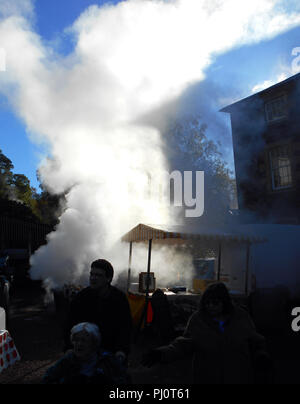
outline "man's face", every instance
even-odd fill
[[[92,267],[90,273],[90,287],[93,289],[101,289],[105,287],[110,284],[111,279],[106,277],[106,274],[104,270],[100,268],[96,268]]]

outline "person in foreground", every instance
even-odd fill
[[[71,304],[66,323],[65,332],[65,350],[69,348],[69,337],[70,329],[76,324],[82,322],[90,322],[96,324],[101,330],[103,348],[115,354],[119,361],[126,365],[130,349],[132,326],[132,319],[129,304],[126,295],[119,289],[111,285],[114,273],[111,263],[103,259],[99,259],[91,263],[90,280],[90,286],[82,290],[75,298]]]
[[[169,345],[154,349],[144,355],[142,359],[142,364],[149,367],[157,363],[166,363],[193,355],[193,373],[194,383],[201,384],[245,384],[254,383],[257,373],[267,373],[271,367],[271,361],[265,350],[265,338],[257,333],[251,319],[246,311],[234,305],[226,287],[223,283],[217,283],[209,286],[203,294],[198,309],[190,318],[182,337],[178,337]]]
[[[43,379],[43,384],[121,384],[126,382],[126,372],[114,355],[101,349],[101,335],[98,326],[94,324],[85,322],[78,324],[71,329],[71,341],[73,345],[73,349],[67,352],[58,362],[48,369]]]

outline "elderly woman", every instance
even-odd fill
[[[151,366],[156,363],[167,363],[177,359],[182,359],[193,354],[193,365],[194,383],[205,384],[246,384],[254,382],[254,368],[264,371],[270,366],[270,360],[265,351],[265,338],[258,334],[247,312],[233,304],[227,289],[223,283],[216,283],[208,287],[202,297],[198,311],[193,314],[189,320],[183,336],[176,339],[170,345],[158,348],[144,355],[142,362],[145,366]]]
[[[98,384],[125,383],[126,376],[125,372],[120,363],[115,356],[107,352],[101,351],[101,335],[98,326],[94,324],[85,322],[75,325],[71,330],[71,341],[73,345],[73,350],[68,351],[55,365],[48,369],[43,379],[44,384]]]

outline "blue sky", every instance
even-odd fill
[[[300,27],[293,29],[270,40],[266,40],[254,45],[243,46],[216,57],[214,61],[206,71],[206,78],[208,82],[214,82],[218,91],[216,105],[223,106],[228,102],[250,95],[254,86],[267,81],[275,82],[283,72],[286,76],[291,75],[291,65],[293,58],[291,54],[293,48],[300,46]],[[15,116],[4,97],[0,97],[0,148],[12,161],[15,167],[14,172],[26,174],[34,187],[39,187],[35,175],[40,156],[44,149],[31,142],[28,138],[24,123]],[[35,30],[45,42],[52,42],[59,38],[58,51],[64,54],[71,52],[73,44],[69,35],[63,33],[65,28],[71,25],[78,16],[89,6],[93,4],[102,5],[106,1],[78,0],[35,0]],[[231,146],[230,139],[231,134],[228,126],[225,144],[229,150]],[[232,156],[227,149],[228,164],[232,166]],[[228,124],[228,118],[221,113],[219,118]]]
[[[0,144],[0,148],[5,155],[11,159],[14,166],[14,172],[25,174],[30,180],[32,186],[38,188],[38,183],[36,179],[36,173],[39,157],[40,149],[30,142],[28,138],[23,124],[10,110],[3,97],[0,102]]]
[[[36,17],[36,30],[42,37],[48,40],[52,40],[54,36],[64,31],[64,29],[72,24],[80,15],[85,9],[92,5],[96,5],[101,6],[105,4],[115,4],[120,1],[90,0],[66,0],[62,1],[58,0],[36,0],[35,7]]]

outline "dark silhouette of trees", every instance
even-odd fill
[[[13,176],[12,170],[14,167],[10,159],[3,154],[1,148],[0,151],[0,198],[9,198]]]
[[[43,184],[40,185],[41,193],[38,193],[36,189],[30,185],[30,180],[23,174],[17,174],[12,171],[14,167],[12,162],[8,157],[4,155],[0,148],[0,215],[17,219],[22,220],[53,225],[57,224],[60,215],[63,209],[63,205],[64,195],[53,195],[48,192]],[[37,173],[37,179],[41,182],[39,175]]]
[[[228,167],[222,156],[220,144],[208,138],[206,134],[207,129],[207,125],[201,121],[201,117],[193,115],[187,115],[184,117],[171,123],[167,130],[166,138],[168,143],[169,159],[172,169],[183,171],[204,171],[205,177],[205,205],[204,214],[200,221],[204,222],[221,224],[227,221],[229,209],[236,205],[236,191],[235,180],[233,174]]]

